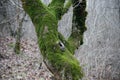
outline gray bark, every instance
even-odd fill
[[[87,30],[84,34],[84,41],[83,45],[79,47],[79,48],[76,52],[76,56],[79,61],[80,61],[81,67],[82,65],[85,73],[85,76],[83,80],[120,80],[120,0],[87,0],[87,7],[86,9],[88,13],[86,23]]]

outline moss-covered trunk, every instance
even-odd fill
[[[50,68],[54,74],[58,73],[59,78],[56,77],[56,79],[61,80],[63,79],[60,78],[64,76],[64,80],[78,80],[83,77],[83,73],[80,66],[79,67],[79,63],[73,55],[72,51],[69,50],[73,47],[68,43],[70,42],[65,41],[65,40],[62,36],[58,35],[61,33],[58,33],[57,28],[58,21],[61,17],[66,11],[67,9],[65,8],[69,8],[68,6],[64,8],[64,4],[65,0],[53,0],[49,5],[48,7],[42,4],[40,0],[22,0],[24,10],[28,13],[32,20],[35,26],[37,35],[38,37],[38,41],[41,52],[44,58],[47,63],[48,66],[49,62],[51,64],[50,66],[49,64]],[[69,45],[69,49],[68,48]],[[64,73],[63,71],[64,69]]]

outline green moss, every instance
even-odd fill
[[[72,1],[70,0],[68,0],[64,6],[64,8],[62,14],[66,13],[71,5],[72,5]]]
[[[74,45],[74,50],[80,46],[82,43],[83,45],[83,33],[84,33],[86,29],[85,22],[87,14],[86,10],[85,12],[86,6],[86,0],[83,0],[79,5],[79,0],[72,0],[73,5],[74,3],[73,8],[74,6],[73,15],[73,22],[72,33],[68,40],[68,41],[73,44],[71,45]],[[79,6],[76,6],[77,5]],[[74,42],[76,43],[73,43]]]
[[[44,58],[47,59],[48,62],[52,64],[52,69],[53,67],[54,71],[60,74],[59,77],[61,77],[64,73],[65,77],[64,80],[70,80],[66,77],[71,76],[72,78],[72,80],[78,80],[83,77],[83,73],[81,67],[80,68],[79,63],[73,55],[75,47],[71,45],[75,42],[66,41],[62,36],[59,32],[58,34],[57,28],[58,20],[60,19],[64,12],[63,10],[69,8],[70,4],[65,7],[65,9],[64,8],[64,4],[65,0],[53,0],[51,4],[47,7],[45,5],[44,6],[40,0],[22,0],[23,4],[24,2],[23,6],[26,12],[28,13],[32,20],[35,26],[36,32],[38,37],[38,41],[41,52]],[[62,41],[65,45],[65,49],[66,50],[62,51],[58,43],[60,41]],[[61,74],[61,70],[62,71],[65,70],[65,72]]]
[[[61,19],[62,11],[64,7],[64,4],[65,0],[52,0],[51,4],[47,7],[52,8],[50,9],[55,11],[56,18],[57,17],[59,19]]]
[[[76,42],[72,42],[74,41],[69,39],[68,41],[65,40],[63,36],[59,33],[59,38],[65,45],[69,51],[70,51],[73,55],[76,48],[74,44]]]

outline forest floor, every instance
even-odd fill
[[[11,37],[8,37],[4,38],[0,38],[0,80],[53,80],[52,77],[53,76],[49,71],[43,62],[40,53],[38,46],[37,41],[32,40],[24,39],[21,40],[21,47],[20,54],[17,54],[14,52],[15,42],[16,41],[15,38]]]

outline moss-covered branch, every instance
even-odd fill
[[[64,75],[64,80],[71,80],[70,78],[71,76],[72,80],[78,80],[81,78],[82,78],[83,74],[80,65],[79,67],[79,63],[74,57],[72,51],[70,51],[70,47],[71,49],[70,45],[68,50],[67,46],[63,47],[66,49],[62,50],[61,45],[61,44],[65,42],[61,42],[65,39],[62,37],[60,37],[58,32],[57,29],[58,20],[61,18],[64,7],[64,4],[65,0],[53,0],[51,4],[47,7],[45,5],[44,6],[40,0],[22,0],[23,4],[23,7],[27,13],[28,13],[32,20],[35,26],[36,32],[38,37],[38,41],[41,52],[44,58],[45,59],[51,64],[51,68],[55,71],[54,72],[59,74],[59,78],[56,79],[61,80],[62,75]],[[64,69],[64,73],[60,73],[63,71]],[[66,40],[65,43],[68,43]]]
[[[72,48],[73,46],[72,50],[73,48],[72,52],[73,51],[77,48],[82,44],[83,44],[83,33],[84,33],[86,29],[85,22],[87,14],[86,9],[85,11],[86,7],[86,0],[82,0],[80,3],[79,0],[72,0],[72,4],[74,4],[73,7],[74,7],[73,12],[73,20],[72,33],[68,40],[68,41],[72,46],[73,44]]]

